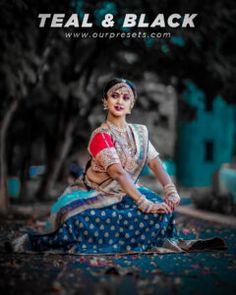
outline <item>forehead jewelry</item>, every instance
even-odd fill
[[[132,90],[130,86],[124,82],[120,83],[118,83],[113,86],[108,90],[107,94],[108,96],[112,94],[115,91],[121,88],[125,88],[129,95],[133,103],[134,101],[134,95]],[[124,81],[126,80],[121,80]]]

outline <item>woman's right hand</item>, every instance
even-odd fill
[[[164,202],[160,202],[162,203],[154,203],[151,208],[150,211],[150,213],[164,213],[169,214],[173,212],[172,208],[166,203]]]
[[[164,202],[158,203],[154,203],[143,197],[141,201],[138,205],[139,210],[145,213],[172,213],[173,210],[172,209],[169,205]]]

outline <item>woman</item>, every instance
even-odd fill
[[[174,216],[173,212],[180,202],[180,198],[172,181],[163,168],[158,153],[149,140],[147,127],[143,125],[126,123],[126,116],[131,113],[137,96],[135,87],[130,81],[122,79],[113,79],[105,86],[103,100],[104,108],[107,112],[107,120],[92,133],[88,147],[91,158],[83,178],[76,182],[76,186],[68,188],[53,206],[51,212],[51,231],[46,234],[31,233],[26,235],[14,242],[14,250],[22,250],[22,245],[27,245],[28,250],[44,251],[51,250],[77,254],[82,253],[109,253],[143,251],[150,251],[154,249],[158,251],[181,251],[194,249],[195,241],[186,241],[179,239],[176,232]],[[164,192],[164,200],[154,192],[145,187],[140,187],[136,183],[145,164],[148,165],[162,185]],[[202,240],[200,247],[204,244]]]

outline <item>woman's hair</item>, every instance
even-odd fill
[[[136,86],[130,81],[126,79],[119,78],[115,78],[111,80],[105,85],[105,86],[103,90],[103,96],[106,100],[107,98],[107,92],[108,92],[110,88],[119,83],[125,83],[131,88],[134,95],[134,100],[136,100],[137,96]]]

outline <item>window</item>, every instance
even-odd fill
[[[213,160],[213,149],[214,145],[212,141],[206,141],[205,144],[205,161],[210,162],[214,161]]]

